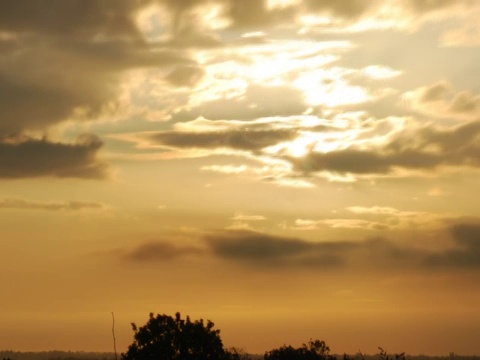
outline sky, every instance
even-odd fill
[[[104,0],[1,0],[0,5],[0,279],[0,348],[20,351],[61,350],[112,351],[112,311],[115,316],[117,350],[122,353],[134,339],[130,323],[145,324],[150,312],[210,319],[219,327],[224,344],[259,353],[287,344],[297,346],[311,339],[323,339],[334,353],[377,352],[378,345],[388,351],[415,354],[480,354],[480,205],[478,191],[480,180],[480,1],[468,0]]]

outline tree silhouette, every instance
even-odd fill
[[[335,356],[329,354],[330,349],[329,348],[324,341],[318,340],[310,340],[307,344],[303,344],[302,347],[294,349],[291,345],[287,346],[285,345],[277,349],[275,349],[265,353],[264,360],[290,360],[294,359],[303,360],[336,360]]]
[[[167,315],[162,315],[150,313],[149,320],[144,326],[138,327],[132,322],[132,326],[134,333],[134,341],[128,348],[127,352],[122,354],[122,360],[214,360],[235,359],[234,355],[224,350],[222,341],[219,335],[220,330],[214,330],[214,323],[208,320],[205,324],[203,319],[197,320],[192,322],[188,316],[182,320],[180,313],[176,313],[175,318]]]

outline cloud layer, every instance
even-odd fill
[[[409,269],[428,271],[436,269],[477,269],[480,265],[480,226],[478,221],[456,223],[445,229],[444,236],[450,237],[452,246],[428,250],[409,241],[402,243],[384,238],[368,238],[364,240],[315,242],[291,237],[279,236],[251,230],[225,230],[206,234],[201,237],[201,243],[197,247],[185,246],[168,242],[149,242],[122,253],[124,259],[137,262],[160,262],[173,260],[187,255],[204,258],[212,255],[216,258],[250,267],[267,269],[302,268],[324,270],[345,268],[371,270],[387,267],[392,270]],[[421,237],[415,241],[421,245],[423,233],[419,232],[416,236]]]
[[[0,200],[0,209],[7,209],[30,210],[36,210],[59,211],[63,210],[68,211],[72,211],[86,209],[102,209],[105,207],[103,204],[95,202],[76,201],[60,202],[46,202],[30,201],[22,199],[12,198],[5,198]]]
[[[105,178],[108,174],[108,165],[96,159],[96,152],[101,148],[102,142],[94,136],[85,136],[76,143],[70,144],[52,142],[45,139],[37,140],[33,139],[29,139],[19,142],[0,142],[0,178],[20,178],[44,176],[88,178]]]
[[[310,140],[299,153],[298,145],[305,136],[303,128],[227,129],[200,133],[178,132],[174,125],[202,117],[212,121],[254,121],[262,118],[312,115],[325,120],[333,110],[337,113],[391,96],[396,90],[372,84],[405,73],[385,64],[369,64],[360,68],[341,67],[337,61],[357,44],[333,38],[332,34],[380,29],[418,31],[429,23],[453,17],[467,19],[479,9],[470,1],[370,1],[267,1],[199,0],[178,2],[167,0],[100,2],[42,0],[25,2],[3,1],[0,7],[0,91],[4,96],[0,106],[0,145],[3,151],[2,167],[15,162],[15,167],[0,171],[0,176],[7,178],[47,176],[93,178],[105,177],[105,163],[101,161],[101,140],[84,144],[73,143],[60,129],[88,127],[107,118],[114,122],[137,117],[171,121],[171,128],[149,135],[149,140],[159,145],[177,149],[198,148],[206,150],[226,148],[259,154],[268,147],[297,141],[294,159],[283,152],[273,154],[295,169],[291,176],[321,172],[362,175],[367,174],[390,174],[395,168],[414,169],[431,169],[446,165],[477,166],[476,147],[443,149],[438,141],[431,147],[440,146],[440,151],[426,151],[420,145],[399,151],[388,145],[370,147],[362,141],[324,151],[318,143],[332,141],[310,128]],[[480,105],[477,94],[467,89],[452,93],[449,83],[445,81],[405,91],[404,96],[414,111],[436,117],[450,116],[474,122],[478,119]],[[456,126],[441,130],[430,124],[431,134],[458,131]],[[458,36],[451,32],[445,35],[450,44],[462,44]],[[39,161],[31,162],[28,157],[32,148],[38,151]],[[317,41],[318,34],[325,34],[326,41]],[[381,69],[389,69],[391,75],[381,75]],[[296,159],[300,152],[309,154],[303,159]],[[352,138],[348,130],[343,138]]]

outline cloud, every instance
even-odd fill
[[[168,131],[149,134],[145,136],[146,140],[154,144],[177,148],[204,148],[208,149],[223,148],[229,148],[239,150],[257,151],[269,146],[293,139],[296,135],[296,131],[291,129],[261,130],[235,130],[219,132],[199,132],[201,133]]]
[[[95,42],[93,39],[85,40],[59,39],[54,41],[35,37],[17,40],[10,50],[0,56],[0,92],[6,95],[0,105],[0,134],[17,134],[27,130],[45,130],[50,126],[75,117],[77,113],[83,113],[76,120],[94,119],[107,109],[107,104],[116,103],[122,74],[129,69],[152,66],[159,67],[191,62],[178,53],[170,50],[160,50],[154,52],[145,45],[120,41]]]
[[[312,186],[311,182],[301,178],[324,177],[332,181],[354,181],[359,177],[409,175],[415,174],[420,175],[428,170],[442,171],[446,167],[464,167],[477,168],[480,164],[479,151],[480,121],[473,121],[440,127],[434,123],[425,125],[421,124],[414,119],[399,118],[375,119],[360,113],[346,113],[327,119],[322,119],[316,116],[280,117],[263,118],[249,121],[200,119],[175,124],[173,130],[116,135],[116,138],[137,143],[138,147],[167,150],[160,158],[172,158],[204,157],[218,154],[243,156],[247,159],[260,163],[261,167],[243,164],[234,165],[217,164],[201,166],[201,170],[230,174],[240,174],[265,180],[292,186]]]
[[[204,240],[209,244],[214,255],[221,258],[263,267],[278,266],[332,266],[341,264],[341,259],[340,252],[346,247],[352,246],[352,244],[314,244],[299,239],[275,236],[249,230],[227,230],[225,231],[205,236]]]
[[[446,214],[439,214],[427,212],[415,211],[405,211],[390,207],[374,206],[370,207],[356,206],[351,206],[346,208],[347,212],[343,217],[319,219],[296,219],[292,229],[299,230],[318,230],[327,227],[335,229],[359,229],[363,230],[376,231],[400,229],[431,229],[443,226],[443,221],[449,216]]]
[[[414,137],[407,131],[399,133],[390,143],[383,146],[370,149],[360,149],[352,148],[336,150],[324,153],[320,152],[311,152],[303,158],[287,158],[297,170],[307,174],[322,171],[329,171],[337,173],[370,174],[388,174],[399,168],[410,170],[431,170],[441,166],[465,166],[478,167],[480,163],[480,147],[478,139],[480,135],[480,121],[474,121],[446,130],[441,130],[427,126],[416,131]]]
[[[445,32],[442,36],[440,40],[441,45],[451,47],[475,47],[480,45],[480,26],[478,22],[478,18],[480,15],[480,7],[476,10],[470,12],[466,19],[461,22],[458,26],[452,29]]]
[[[471,91],[467,90],[455,92],[450,84],[444,80],[427,86],[418,88],[408,92],[403,95],[404,102],[412,109],[421,113],[437,117],[446,118],[454,118],[462,120],[471,120],[480,118],[480,94],[476,94]]]
[[[108,165],[96,159],[99,150],[103,144],[98,138],[92,135],[86,135],[78,139],[77,143],[69,144],[57,142],[52,142],[46,139],[29,139],[18,141],[0,141],[0,178],[22,178],[29,177],[50,176],[62,178],[67,177],[90,178],[100,179],[108,177]]]
[[[340,1],[330,0],[307,0],[303,2],[303,4],[309,12],[317,13],[315,12],[327,13],[334,17],[340,17],[349,19],[356,18],[360,16],[376,5],[376,1],[349,0]]]
[[[305,17],[314,21],[312,27],[325,31],[382,18],[387,22],[432,13],[448,14],[454,5],[453,1],[439,2],[400,1],[388,6],[378,1],[345,0],[266,1],[248,0],[131,1],[121,0],[115,2],[46,0],[18,2],[7,0],[0,5],[0,93],[4,94],[0,107],[0,147],[6,151],[2,156],[3,168],[15,164],[0,174],[5,177],[49,176],[91,178],[105,177],[105,164],[98,161],[100,146],[70,143],[63,136],[72,136],[64,128],[95,126],[94,122],[107,117],[117,121],[123,117],[133,118],[131,111],[115,112],[119,107],[139,110],[134,114],[146,119],[169,119],[173,123],[187,123],[200,117],[227,122],[231,118],[245,122],[263,118],[325,112],[376,100],[384,91],[370,93],[370,89],[349,83],[358,75],[376,79],[387,79],[401,74],[386,62],[375,65],[364,63],[357,69],[346,69],[332,64],[356,45],[348,41],[312,41],[307,33],[295,32]],[[205,155],[225,149],[256,156],[269,147],[279,145],[277,153],[269,153],[270,158],[279,158],[293,168],[289,177],[266,173],[263,179],[274,179],[277,183],[310,186],[309,182],[299,180],[299,176],[326,171],[331,178],[340,174],[389,174],[398,169],[429,169],[454,163],[475,166],[478,162],[473,154],[475,147],[455,155],[415,148],[398,151],[392,148],[371,146],[366,139],[354,144],[352,129],[345,129],[344,144],[321,136],[321,131],[273,127],[215,129],[209,132],[181,131],[174,124],[172,129],[144,135],[143,143],[176,151],[179,157],[188,152]],[[477,94],[467,91],[451,94],[451,89],[441,85],[412,93],[413,104],[420,110],[443,104],[436,113],[468,120],[478,119],[480,104]],[[35,146],[49,155],[39,163],[20,157]],[[458,8],[467,13],[470,3],[462,1]],[[53,132],[56,140],[37,140],[42,135],[50,139]],[[396,6],[403,11],[386,11]],[[71,167],[65,160],[72,155]],[[292,158],[283,156],[283,152],[293,154]],[[303,153],[309,153],[304,159],[298,159]],[[284,146],[296,140],[289,149]],[[260,126],[251,122],[247,126]]]
[[[406,6],[409,7],[417,13],[426,13],[441,10],[455,6],[469,6],[472,2],[468,0],[431,0],[427,1],[421,0],[408,0],[404,2]]]
[[[361,241],[328,241],[318,242],[308,241],[297,238],[270,235],[246,229],[248,230],[228,230],[205,236],[204,241],[210,246],[211,250],[216,257],[242,264],[266,269],[273,268],[305,268],[322,270],[329,269],[365,269],[383,267],[387,265],[393,270],[403,266],[411,265],[420,268],[427,254],[420,250],[404,245],[397,244],[387,239],[381,238],[368,239]]]
[[[237,85],[234,78],[231,83],[225,83],[225,81],[220,85],[218,90],[224,94],[216,94],[214,100],[200,100],[198,104],[185,109],[180,110],[172,116],[172,120],[177,121],[202,117],[212,120],[221,120],[231,118],[234,113],[235,119],[244,120],[249,120],[271,116],[286,116],[302,114],[307,108],[302,92],[290,86],[283,85],[279,86],[268,86],[256,84],[251,84],[245,85],[245,90],[238,86],[232,90],[239,94],[236,96],[232,96],[228,87]],[[216,79],[209,79],[212,80],[208,85],[209,89],[205,89],[204,96],[213,90],[209,87],[215,86]],[[240,83],[244,83],[243,79]]]
[[[259,215],[255,215],[240,213],[235,213],[235,214],[231,219],[231,220],[238,221],[259,221],[266,220],[265,216]]]
[[[328,171],[342,173],[351,173],[360,174],[379,173],[381,174],[389,172],[391,167],[386,158],[373,151],[367,151],[351,149],[334,151],[326,153],[312,152],[306,156],[298,159],[290,158],[290,161],[294,164],[295,168],[306,173],[322,171]]]
[[[194,148],[205,149],[227,148],[241,150],[258,151],[265,148],[293,140],[299,136],[302,131],[310,131],[327,132],[333,130],[339,130],[333,124],[329,124],[327,120],[322,119],[312,116],[299,115],[288,117],[270,117],[251,120],[210,120],[200,117],[195,120],[175,123],[173,130],[145,132],[115,135],[114,138],[136,142],[142,147],[157,147],[161,146],[182,149]]]
[[[137,32],[131,17],[132,13],[139,3],[123,0],[101,4],[97,1],[84,2],[80,0],[67,1],[55,0],[29,0],[21,2],[10,0],[1,2],[0,9],[0,28],[17,32],[43,32],[69,36],[102,33],[114,35],[136,36]]]
[[[438,249],[427,249],[421,246],[423,232],[417,232],[415,241],[395,242],[385,238],[369,238],[359,241],[328,241],[318,242],[308,241],[296,238],[272,235],[246,229],[225,230],[204,236],[203,241],[209,246],[212,253],[217,257],[249,266],[255,266],[263,268],[276,268],[280,267],[289,268],[349,268],[353,269],[388,268],[394,270],[412,268],[410,269],[429,271],[436,269],[445,269],[471,267],[480,267],[480,226],[478,222],[467,223],[459,222],[443,230],[442,236],[452,235],[454,247]]]
[[[428,256],[425,262],[428,266],[439,267],[473,268],[480,268],[480,223],[476,222],[471,223],[462,223],[453,225],[451,231],[455,247],[440,253]]]
[[[316,128],[321,121],[301,116],[293,118],[263,118],[249,121],[231,120],[209,120],[201,118],[192,121],[175,123],[173,130],[145,132],[115,135],[117,139],[136,142],[141,148],[160,148],[180,151],[181,152],[196,151],[198,156],[208,156],[216,153],[240,151],[246,154],[259,154],[265,149],[283,143],[288,142],[298,137],[303,129]],[[243,172],[249,169],[245,167],[219,166],[203,166],[203,170],[217,171],[228,173]],[[331,127],[317,127],[321,131],[328,131]]]
[[[0,89],[3,98],[0,104],[0,177],[31,177],[47,175],[62,177],[104,178],[106,165],[97,161],[95,156],[102,143],[98,140],[82,143],[53,142],[45,139],[36,140],[39,135],[48,134],[54,126],[69,120],[80,121],[94,121],[118,106],[120,89],[124,74],[130,70],[147,67],[165,68],[193,64],[185,54],[178,50],[156,47],[144,41],[133,17],[142,3],[121,0],[117,2],[97,2],[43,0],[19,2],[9,0],[0,3],[0,33],[10,36],[0,36]],[[180,81],[178,73],[171,81]]]
[[[240,1],[230,0],[225,2],[226,4],[226,15],[232,20],[231,27],[235,28],[260,29],[273,26],[279,24],[285,23],[292,20],[296,11],[295,7],[291,5],[282,7],[268,7],[267,1],[263,0],[248,0]]]
[[[95,202],[76,201],[60,202],[39,202],[13,198],[5,198],[0,200],[0,209],[8,209],[31,210],[63,211],[73,211],[87,209],[101,209],[105,208],[105,205]]]
[[[436,83],[422,89],[421,98],[420,96],[420,101],[425,102],[430,102],[443,99],[446,94],[448,93],[449,89],[449,85],[446,81],[441,81]]]
[[[202,250],[198,248],[185,246],[178,246],[169,242],[163,241],[156,241],[142,244],[129,251],[121,251],[122,256],[125,260],[135,262],[159,262],[171,260],[190,255],[202,254]]]
[[[362,240],[351,241],[347,240],[321,241],[305,240],[297,237],[273,235],[243,227],[231,228],[208,233],[192,234],[192,239],[183,239],[184,243],[169,241],[149,241],[129,249],[119,249],[110,253],[124,261],[150,263],[169,261],[184,258],[200,258],[207,262],[213,259],[217,259],[249,268],[264,269],[310,269],[323,271],[329,269],[373,270],[378,269],[425,271],[432,271],[471,268],[480,268],[480,223],[474,219],[468,222],[456,220],[450,225],[439,230],[436,236],[440,239],[452,239],[451,245],[441,245],[437,248],[426,247],[422,240],[428,241],[432,231],[421,230],[408,234],[409,238],[394,241],[384,237],[366,238]],[[188,245],[193,238],[199,245]],[[297,220],[305,224],[308,220]]]
[[[312,219],[296,219],[294,229],[299,230],[315,230],[321,228],[321,226],[325,226],[337,229],[343,228],[344,229],[354,229],[377,230],[385,230],[389,229],[390,225],[385,223],[361,219],[334,218],[336,219],[310,220]]]
[[[178,86],[186,86],[191,87],[200,81],[204,73],[200,67],[192,66],[178,66],[165,78],[172,84]]]

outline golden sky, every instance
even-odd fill
[[[297,346],[311,338],[324,339],[333,352],[376,352],[378,347],[413,354],[480,354],[480,311],[480,81],[480,1],[458,0],[111,0],[0,0],[0,285],[0,349],[112,351],[111,312],[116,316],[117,349],[123,352],[132,340],[131,322],[146,323],[149,312],[189,315],[214,321],[226,345],[260,353],[285,344]]]

